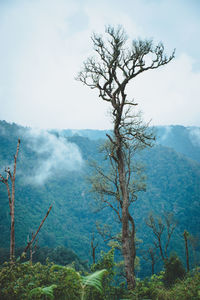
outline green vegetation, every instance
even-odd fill
[[[175,255],[173,255],[167,260],[165,262],[164,268],[165,270],[163,278],[164,285],[167,287],[171,287],[176,281],[179,277],[179,279],[183,279],[185,277],[186,273],[186,272],[179,258]]]
[[[154,275],[149,279],[141,281],[139,280],[137,283],[136,289],[132,292],[129,299],[142,300],[142,299],[161,300],[198,300],[200,297],[200,273],[198,269],[193,271],[194,272],[189,274],[182,280],[178,279],[171,288],[166,288],[164,282],[164,277],[166,273],[162,272],[158,275]]]
[[[51,140],[51,133],[33,135],[30,129],[0,121],[0,164],[1,172],[8,166],[12,166],[12,158],[16,150],[16,142],[19,136],[21,137],[21,146],[18,161],[16,179],[16,217],[15,221],[16,229],[16,247],[26,248],[27,240],[27,235],[35,231],[40,223],[49,204],[54,202],[52,210],[38,236],[38,248],[33,256],[33,262],[40,261],[43,265],[47,257],[51,256],[50,252],[56,252],[55,248],[62,246],[69,251],[68,257],[72,256],[72,260],[65,260],[65,255],[57,261],[52,257],[52,261],[59,264],[67,264],[74,260],[72,253],[76,253],[81,261],[92,262],[91,245],[90,245],[93,232],[98,245],[96,252],[96,259],[100,257],[101,250],[107,251],[108,247],[97,233],[95,223],[110,225],[116,234],[120,231],[117,223],[113,226],[113,214],[105,208],[104,212],[95,212],[93,203],[94,199],[90,192],[91,187],[85,179],[92,171],[85,161],[93,159],[100,163],[102,157],[98,150],[104,140],[91,140],[86,137],[76,135],[69,138],[61,131],[56,133],[54,143],[63,139],[63,143],[71,143],[78,147],[84,162],[81,168],[70,170],[65,169],[61,172],[57,172],[56,167],[45,182],[40,183],[30,183],[28,179],[36,176],[40,171],[39,166],[48,159],[49,155],[48,151],[42,154],[30,145],[39,143],[40,151],[45,143],[45,135]],[[152,246],[153,236],[150,229],[146,227],[145,220],[151,211],[160,217],[165,211],[172,212],[178,224],[170,242],[168,253],[175,250],[182,262],[186,263],[186,257],[183,233],[186,229],[193,238],[188,243],[191,269],[200,262],[200,250],[198,239],[200,229],[199,225],[200,211],[200,166],[197,161],[189,159],[171,148],[157,145],[149,151],[145,151],[138,157],[138,161],[143,161],[145,167],[147,191],[141,194],[135,205],[133,212],[137,229],[137,238],[143,241],[138,246],[137,254],[140,259],[140,271],[136,270],[136,275],[142,278],[151,275],[151,263],[143,259],[142,252]],[[8,260],[7,256],[9,245],[9,231],[10,225],[9,208],[5,186],[1,183],[0,190],[0,238],[1,242],[0,257],[1,262]],[[158,261],[155,266],[156,274],[164,267],[162,263]],[[190,143],[188,138],[186,144]]]
[[[82,276],[81,279],[81,300],[82,300],[86,299],[86,292],[88,287],[95,289],[95,290],[101,294],[102,294],[102,289],[103,291],[102,285],[102,281],[104,274],[105,276],[106,270],[104,269],[102,270],[100,270],[86,276]]]
[[[117,282],[116,279],[119,269],[116,268],[116,263],[114,263],[114,248],[111,248],[108,252],[103,254],[99,262],[91,267],[93,273],[78,273],[73,267],[57,265],[47,261],[45,265],[38,263],[32,265],[28,262],[10,266],[10,263],[4,263],[0,268],[0,300],[43,299],[74,300],[106,300],[125,299],[140,300],[144,299],[159,300],[198,300],[200,296],[200,269],[195,269],[183,277],[183,273],[176,274],[176,278],[173,283],[170,283],[170,287],[166,287],[166,273],[168,267],[158,275],[154,275],[144,280],[137,279],[136,288],[132,291],[127,291],[124,280]],[[168,263],[174,266],[174,258]],[[98,269],[105,266],[109,269],[102,269]]]
[[[39,263],[37,263],[32,266],[28,263],[16,264],[11,268],[9,264],[5,263],[0,270],[0,299],[4,300],[17,299],[52,299],[56,298],[59,299],[80,299],[81,283],[80,279],[80,275],[72,268],[68,267],[62,267],[51,263],[47,263],[47,265],[42,265]]]

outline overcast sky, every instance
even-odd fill
[[[187,126],[200,126],[200,0],[194,0],[69,0],[0,0],[0,119],[28,126],[45,128],[104,129],[111,127],[108,111],[109,104],[100,100],[96,91],[90,89],[74,79],[81,67],[82,63],[92,52],[92,44],[90,38],[92,31],[103,33],[105,25],[122,25],[131,39],[142,38],[153,38],[155,42],[163,41],[168,55],[176,47],[176,58],[168,65],[140,76],[129,86],[129,98],[135,98],[144,114],[146,120],[152,119],[153,125],[162,125],[179,124]]]

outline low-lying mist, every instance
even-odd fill
[[[30,176],[26,177],[26,183],[40,185],[45,183],[48,179],[53,177],[55,173],[60,176],[67,171],[78,171],[82,168],[83,162],[82,156],[79,150],[78,146],[73,143],[69,142],[65,138],[55,135],[44,130],[39,130],[31,129],[26,132],[25,140],[26,138],[27,147],[37,155],[37,162]]]

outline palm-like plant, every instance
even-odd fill
[[[104,275],[107,271],[106,269],[102,269],[95,272],[86,276],[80,276],[81,294],[80,292],[81,297],[81,300],[84,300],[86,292],[87,287],[92,287],[101,293],[102,293],[102,279]],[[54,289],[57,288],[57,285],[53,284],[51,286],[43,287],[39,287],[32,289],[29,293],[29,299],[40,299],[40,298],[45,296],[45,299],[54,299]],[[64,269],[67,267],[56,265],[55,265],[51,267],[51,270],[59,270]]]
[[[94,288],[101,293],[102,293],[102,279],[104,275],[107,271],[104,269],[95,272],[91,274],[86,276],[82,276],[81,279],[81,288],[82,286],[81,295],[81,300],[84,300],[86,289],[88,287],[92,287]]]

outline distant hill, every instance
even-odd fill
[[[26,244],[27,234],[36,230],[51,203],[53,203],[53,208],[42,229],[39,238],[39,244],[51,247],[63,245],[73,250],[83,259],[91,259],[90,250],[91,235],[93,231],[99,242],[98,252],[106,247],[101,238],[97,235],[95,221],[112,224],[113,217],[109,210],[94,213],[94,196],[90,192],[90,187],[86,178],[92,173],[86,161],[94,159],[101,163],[102,157],[98,150],[105,137],[106,131],[92,130],[62,130],[40,131],[0,121],[0,171],[2,174],[6,165],[12,167],[13,155],[16,151],[17,139],[21,138],[20,150],[17,165],[16,190],[16,246],[22,246]],[[200,226],[200,159],[199,128],[178,126],[157,127],[157,143],[152,149],[144,151],[140,156],[140,160],[144,165],[147,178],[147,191],[140,194],[138,200],[133,207],[133,212],[136,222],[137,236],[144,241],[139,248],[144,248],[152,242],[152,237],[144,222],[150,211],[161,214],[165,211],[173,212],[178,221],[178,225],[171,248],[177,251],[181,257],[184,257],[184,245],[181,235],[185,229],[195,236],[199,236]],[[0,235],[1,247],[9,247],[9,211],[7,195],[5,186],[0,183]],[[143,269],[141,273],[146,276],[148,271]]]
[[[186,127],[178,125],[171,125],[169,126],[159,126],[155,127],[156,139],[157,144],[160,144],[164,146],[173,148],[175,151],[183,154],[190,158],[200,162],[200,127]],[[106,134],[110,130],[94,130],[90,129],[78,130],[66,129],[64,130],[52,130],[52,133],[56,133],[65,137],[79,136],[88,138],[91,140],[106,139]]]
[[[157,142],[162,145],[165,146],[173,148],[175,151],[183,154],[190,158],[199,162],[200,162],[200,128],[198,127],[194,127],[174,126],[160,126],[156,128],[157,130]]]

